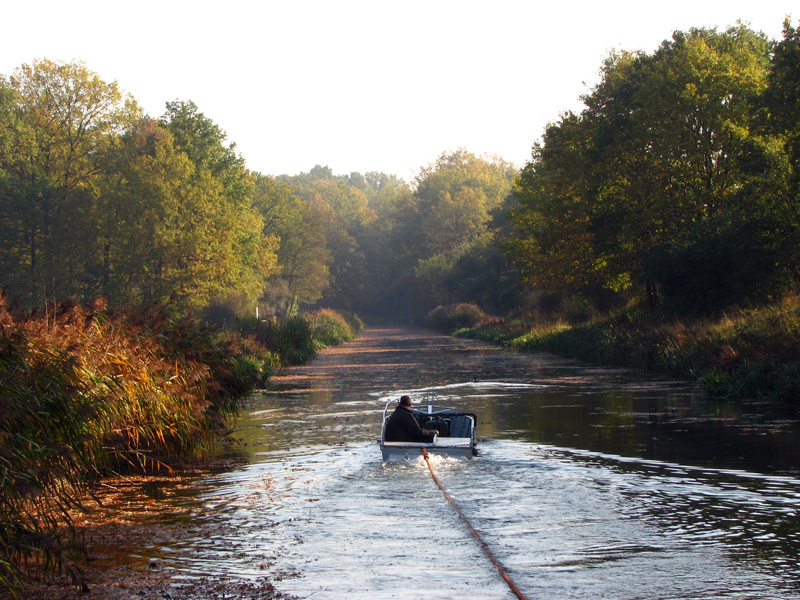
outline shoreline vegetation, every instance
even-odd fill
[[[105,478],[123,474],[171,473],[202,462],[227,434],[239,400],[268,380],[282,366],[301,363],[313,357],[320,349],[352,339],[364,325],[356,318],[325,309],[279,321],[240,320],[232,331],[220,329],[160,305],[138,310],[110,310],[102,298],[83,306],[69,300],[56,305],[50,314],[18,310],[0,297],[0,492],[0,588],[17,596],[33,581],[56,575],[67,576],[78,589],[88,590],[78,566],[86,549],[77,541],[74,515],[86,512],[95,500],[92,489]]]
[[[547,351],[588,361],[655,372],[697,383],[713,397],[737,400],[757,400],[782,405],[794,411],[800,410],[800,356],[796,353],[800,343],[800,295],[790,294],[769,305],[745,309],[733,308],[713,317],[686,319],[630,307],[607,314],[583,318],[556,315],[509,319],[501,319],[484,314],[475,304],[459,304],[439,307],[427,315],[427,325],[456,336],[484,340],[522,351]]]

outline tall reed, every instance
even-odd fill
[[[0,586],[18,591],[28,576],[66,571],[79,581],[79,574],[72,561],[71,511],[82,508],[79,500],[93,479],[122,470],[152,471],[199,459],[222,433],[225,417],[235,409],[237,399],[264,380],[274,365],[273,355],[251,340],[225,335],[163,308],[112,314],[101,299],[87,308],[63,302],[54,316],[29,315],[15,312],[0,295]]]

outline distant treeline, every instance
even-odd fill
[[[733,304],[757,303],[795,288],[800,277],[798,192],[800,180],[800,36],[787,19],[782,40],[776,42],[740,24],[725,31],[702,29],[678,32],[654,52],[613,52],[602,65],[600,82],[585,96],[583,112],[562,114],[533,146],[532,160],[520,170],[498,158],[478,157],[463,149],[444,153],[409,182],[383,173],[336,175],[320,165],[298,176],[270,176],[251,171],[221,128],[189,101],[169,102],[160,118],[147,115],[113,83],[103,82],[82,63],[32,62],[0,80],[0,282],[21,305],[45,311],[48,299],[107,297],[111,304],[143,305],[169,299],[223,321],[238,315],[291,316],[304,307],[326,306],[389,319],[415,319],[437,306],[469,301],[494,314],[555,309],[565,302],[603,309],[639,301],[681,313],[708,313]]]

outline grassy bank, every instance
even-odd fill
[[[595,362],[658,372],[698,383],[715,396],[742,399],[760,399],[800,409],[800,297],[792,294],[769,306],[745,310],[732,310],[712,319],[680,320],[629,309],[589,322],[574,324],[553,320],[533,324],[519,321],[479,324],[456,331],[456,335],[487,340],[522,350],[544,350]]]
[[[27,578],[67,571],[80,584],[70,517],[95,482],[110,473],[163,471],[202,459],[226,431],[227,418],[236,412],[237,400],[261,384],[280,366],[308,359],[319,349],[354,337],[360,322],[325,311],[283,322],[255,323],[252,332],[224,332],[164,309],[130,312],[110,311],[101,300],[86,308],[65,302],[49,315],[17,313],[0,298],[0,586],[15,591],[23,589]]]

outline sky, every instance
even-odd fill
[[[82,61],[105,81],[115,81],[153,117],[161,117],[169,100],[189,100],[224,130],[251,170],[270,175],[305,173],[318,164],[330,167],[335,174],[377,171],[411,180],[443,153],[463,148],[478,155],[497,156],[520,167],[530,158],[531,146],[563,111],[582,109],[580,98],[596,84],[603,59],[614,49],[653,51],[675,31],[698,27],[727,28],[740,20],[773,39],[781,39],[783,20],[790,14],[795,27],[800,19],[800,4],[795,0],[668,0],[659,2],[625,1],[459,0],[257,0],[187,1],[29,0],[22,2],[5,1],[0,14],[0,74],[10,76],[16,68],[40,58],[66,62]]]

